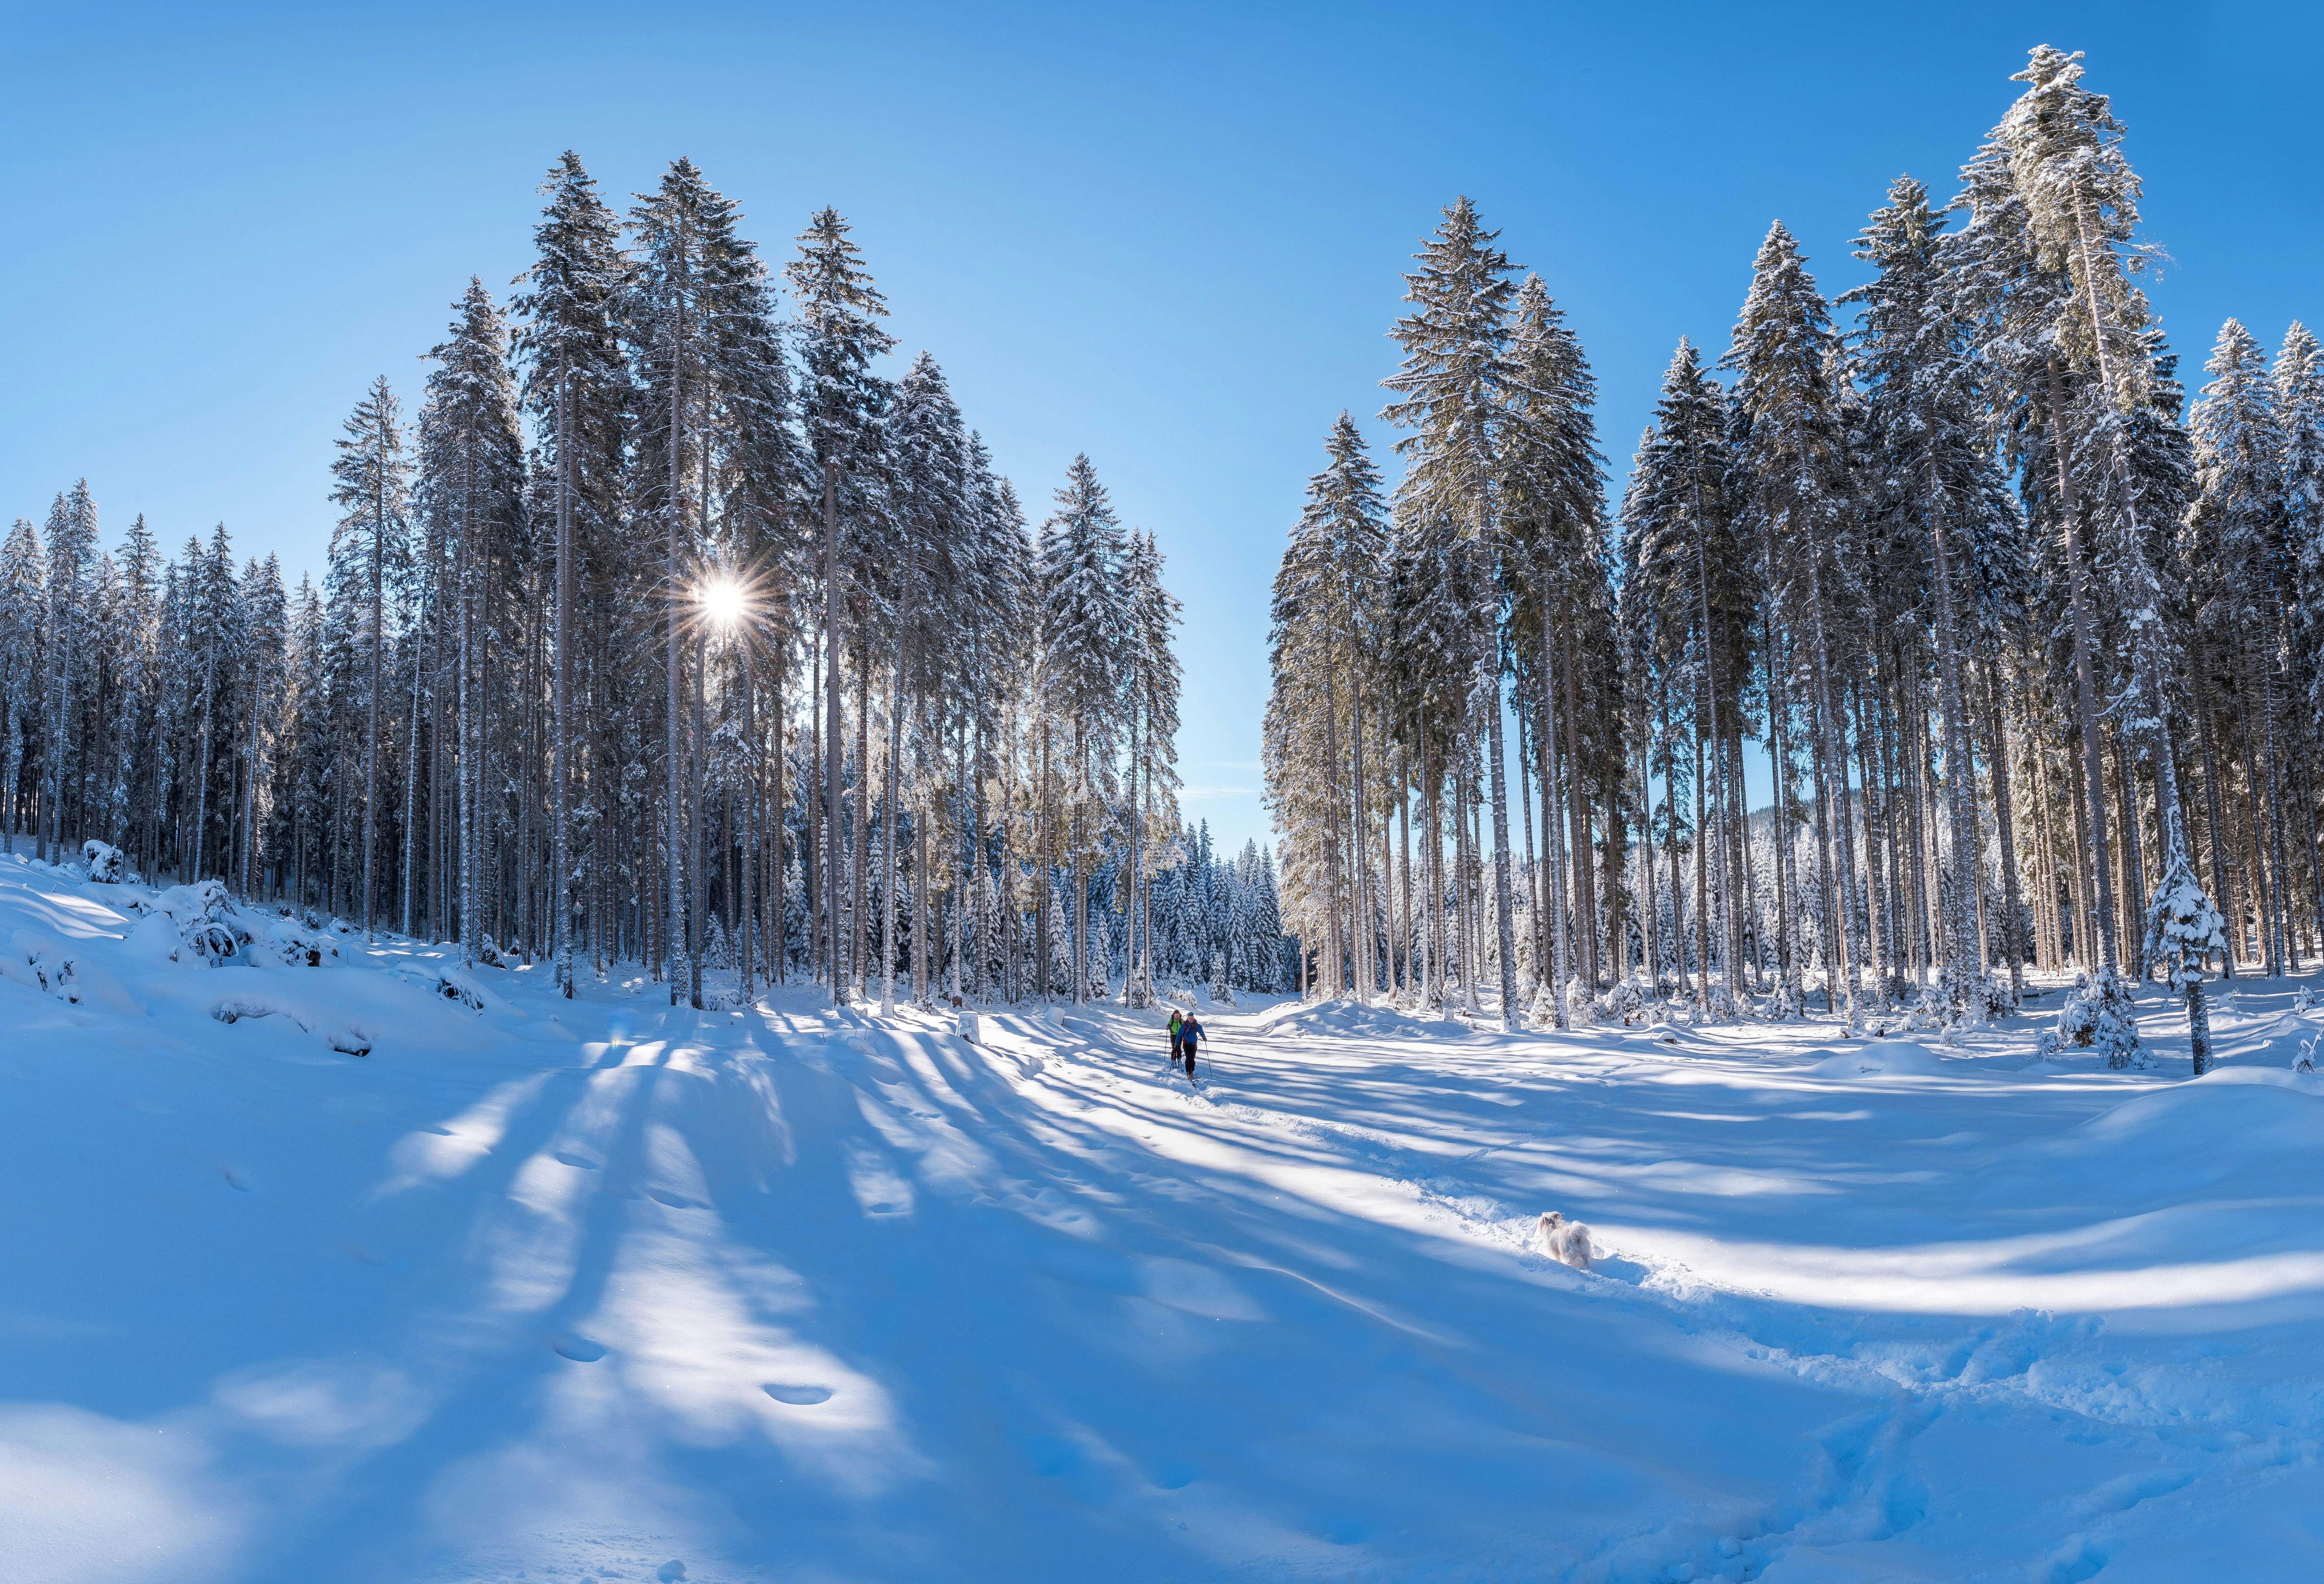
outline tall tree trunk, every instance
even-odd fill
[[[1571,956],[1565,888],[1565,861],[1562,832],[1565,813],[1558,762],[1558,718],[1556,703],[1559,677],[1554,657],[1549,608],[1545,603],[1540,635],[1540,655],[1543,723],[1539,744],[1543,806],[1544,849],[1552,942],[1548,980],[1554,1027],[1563,1031],[1571,1026],[1566,997]]]
[[[826,673],[823,679],[826,723],[821,746],[824,799],[820,818],[824,833],[823,868],[835,871],[841,830],[840,789],[843,736],[841,685],[838,673],[841,576],[836,493],[836,458],[825,458],[823,477],[825,619],[824,652]],[[829,965],[835,1006],[845,1006],[851,999],[840,946],[841,932],[838,882],[835,874],[827,872],[817,878],[818,948]]]
[[[573,628],[571,609],[575,593],[570,367],[560,368],[555,419],[558,456],[558,485],[555,551],[555,736],[551,770],[554,794],[551,894],[552,899],[556,987],[559,995],[570,999],[575,992],[573,967],[573,872],[570,751],[575,725],[573,715]]]
[[[2045,360],[2050,394],[2050,428],[2059,486],[2072,628],[2076,695],[2083,747],[2083,798],[2089,816],[2089,869],[2094,873],[2097,894],[2092,909],[2097,929],[2096,953],[2083,953],[2097,964],[2114,966],[2122,962],[2116,946],[2110,846],[2106,825],[2100,741],[2093,661],[2094,642],[2088,573],[2081,556],[2079,510],[2065,428],[2065,396],[2060,364],[2054,352]]]
[[[1500,1015],[1504,1032],[1515,1032],[1523,1027],[1517,1005],[1515,945],[1512,926],[1508,809],[1506,795],[1504,738],[1498,655],[1490,677],[1492,685],[1486,706],[1489,725],[1488,751],[1490,760],[1489,781],[1494,845],[1494,889],[1500,994]]]

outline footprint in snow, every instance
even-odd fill
[[[604,1358],[608,1350],[604,1344],[576,1335],[562,1335],[551,1339],[550,1345],[554,1352],[569,1360],[583,1363],[595,1363]]]
[[[762,1388],[770,1398],[788,1404],[804,1406],[819,1404],[828,1401],[834,1395],[832,1389],[825,1386],[802,1384],[765,1384]]]
[[[567,1166],[577,1169],[589,1170],[600,1169],[602,1163],[579,1154],[562,1150],[552,1152],[552,1158]]]

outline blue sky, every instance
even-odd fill
[[[644,188],[680,152],[744,207],[746,230],[777,262],[815,206],[846,213],[893,308],[903,355],[928,347],[1037,514],[1076,450],[1089,453],[1129,521],[1156,530],[1185,604],[1185,806],[1231,843],[1267,835],[1257,765],[1268,578],[1327,424],[1343,406],[1374,436],[1405,261],[1451,198],[1466,191],[1566,309],[1598,370],[1609,461],[1622,469],[1677,337],[1721,347],[1759,238],[1777,216],[1800,235],[1828,292],[1858,278],[1846,244],[1895,174],[1911,171],[1941,193],[2013,95],[2008,78],[2035,41],[2089,51],[2091,86],[2114,95],[2147,187],[2147,228],[2173,258],[2153,293],[2192,373],[2228,313],[2273,347],[2292,318],[2324,318],[2310,97],[2324,72],[2324,27],[2314,10],[2251,5],[1634,6],[1296,7],[613,6],[17,8],[0,60],[8,244],[0,249],[0,515],[40,517],[56,490],[88,475],[113,536],[141,510],[170,547],[224,519],[241,549],[319,567],[331,439],[368,380],[384,372],[409,398],[470,273],[499,290],[525,262],[541,172],[571,145],[613,196]]]

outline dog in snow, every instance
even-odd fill
[[[1590,1271],[1593,1256],[1591,1230],[1584,1223],[1564,1220],[1560,1212],[1547,1211],[1541,1214],[1536,1241],[1540,1251],[1577,1270]]]

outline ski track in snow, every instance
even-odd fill
[[[558,1003],[534,972],[453,971],[438,949],[341,935],[338,965],[196,968],[156,960],[126,892],[0,857],[0,1077],[12,1192],[0,1203],[0,1575],[32,1581],[1155,1579],[1582,1580],[2161,1579],[2324,1576],[2323,1087],[2286,1069],[2324,1013],[2295,1014],[2285,981],[2237,985],[2216,1014],[2222,1072],[2186,1082],[2183,1032],[2157,996],[2142,1003],[2156,1072],[2026,1066],[2037,1016],[1930,1051],[1849,1041],[1832,1022],[1503,1036],[1391,1009],[1275,1003],[1206,1009],[1199,1091],[1168,1068],[1155,1017],[1111,1008],[987,1008],[973,1045],[944,1015],[833,1010],[795,986],[742,1012],[678,1010],[632,975]],[[1552,1207],[1591,1224],[1601,1257],[1585,1275],[1533,1250],[1533,1221]]]

